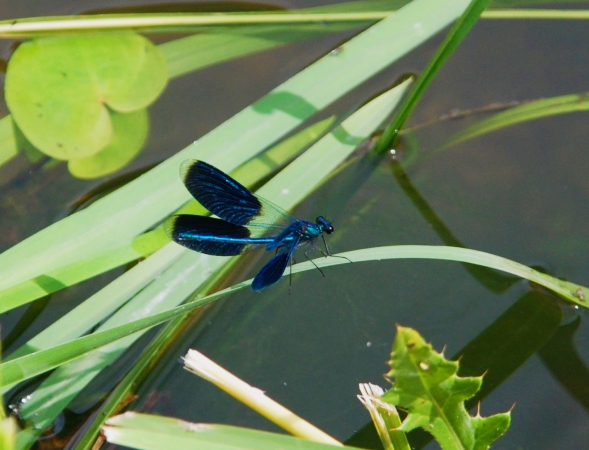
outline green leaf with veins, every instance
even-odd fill
[[[444,450],[454,449],[475,450],[487,449],[493,441],[505,433],[510,423],[510,412],[484,418],[479,415],[471,417],[464,406],[464,401],[473,396],[481,387],[483,377],[457,377],[459,363],[444,359],[443,355],[434,351],[414,329],[402,327],[398,327],[390,362],[391,370],[387,376],[393,380],[393,386],[381,399],[407,410],[408,414],[399,429],[406,432],[420,427],[432,434]]]
[[[157,98],[163,90],[168,80],[166,62],[159,50],[146,38],[130,32],[113,34],[42,38],[25,42],[19,46],[9,61],[5,82],[6,100],[14,120],[28,140],[41,151],[57,159],[85,158],[96,154],[110,143],[113,131],[112,111],[129,112],[145,108]]]

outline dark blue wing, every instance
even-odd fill
[[[259,230],[252,230],[252,236],[259,236],[280,230],[289,224],[293,223],[298,220],[281,208],[266,200],[253,194],[245,187],[225,173],[205,162],[196,160],[185,160],[181,166],[181,177],[187,188],[194,198],[213,214],[228,222],[237,225],[247,225],[252,228],[259,228]]]
[[[222,256],[231,256],[241,254],[259,245],[265,245],[272,242],[272,238],[251,238],[249,229],[243,226],[237,225],[215,218],[191,215],[177,215],[166,220],[163,227],[167,235],[177,243],[192,250],[211,255]]]
[[[281,249],[258,273],[255,277],[251,285],[252,291],[259,292],[274,284],[279,281],[291,260],[292,254],[299,244],[300,238],[297,238],[292,241],[286,246]]]
[[[248,189],[221,171],[203,161],[187,160],[181,164],[181,176],[185,185],[194,198],[208,210],[222,219],[236,225],[245,225],[254,217],[258,216],[262,209],[262,203]]]

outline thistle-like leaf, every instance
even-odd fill
[[[393,386],[381,399],[406,410],[408,414],[399,429],[407,432],[418,427],[422,428],[432,434],[443,450],[455,449],[474,450],[487,449],[493,441],[505,433],[510,423],[510,412],[499,414],[485,418],[478,415],[470,416],[463,402],[473,396],[481,387],[483,377],[457,377],[459,363],[446,360],[443,355],[434,351],[431,345],[426,343],[419,333],[410,328],[398,327],[390,362],[391,370],[387,375],[393,381]]]

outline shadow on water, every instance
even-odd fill
[[[468,247],[456,237],[431,207],[427,201],[412,183],[407,173],[399,161],[392,159],[390,165],[391,171],[395,179],[421,215],[437,234],[446,245],[455,247],[466,248]],[[461,263],[468,273],[482,285],[491,291],[496,293],[500,293],[504,292],[514,284],[519,281],[518,277],[503,274],[488,268],[469,264]]]

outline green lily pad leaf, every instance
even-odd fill
[[[155,100],[162,92],[168,79],[166,62],[158,49],[144,37],[133,33],[118,33],[80,36],[69,36],[33,39],[20,45],[9,61],[5,86],[7,103],[14,120],[28,140],[41,151],[57,159],[85,158],[97,153],[110,143],[113,131],[112,111],[127,112],[143,109]]]
[[[147,137],[149,129],[149,117],[146,108],[132,113],[123,113],[111,112],[111,117],[113,128],[112,138],[110,144],[98,153],[89,157],[69,160],[68,169],[73,176],[86,179],[97,178],[114,172],[126,166],[142,149]]]
[[[498,438],[506,432],[510,422],[510,412],[504,413],[484,418],[479,415],[470,416],[463,402],[472,397],[481,387],[483,377],[457,377],[459,362],[446,360],[442,354],[435,352],[415,330],[399,326],[390,361],[391,369],[387,377],[394,379],[393,387],[380,399],[405,409],[409,413],[398,429],[407,432],[419,426],[433,435],[443,450],[457,449],[472,450],[485,450]]]

